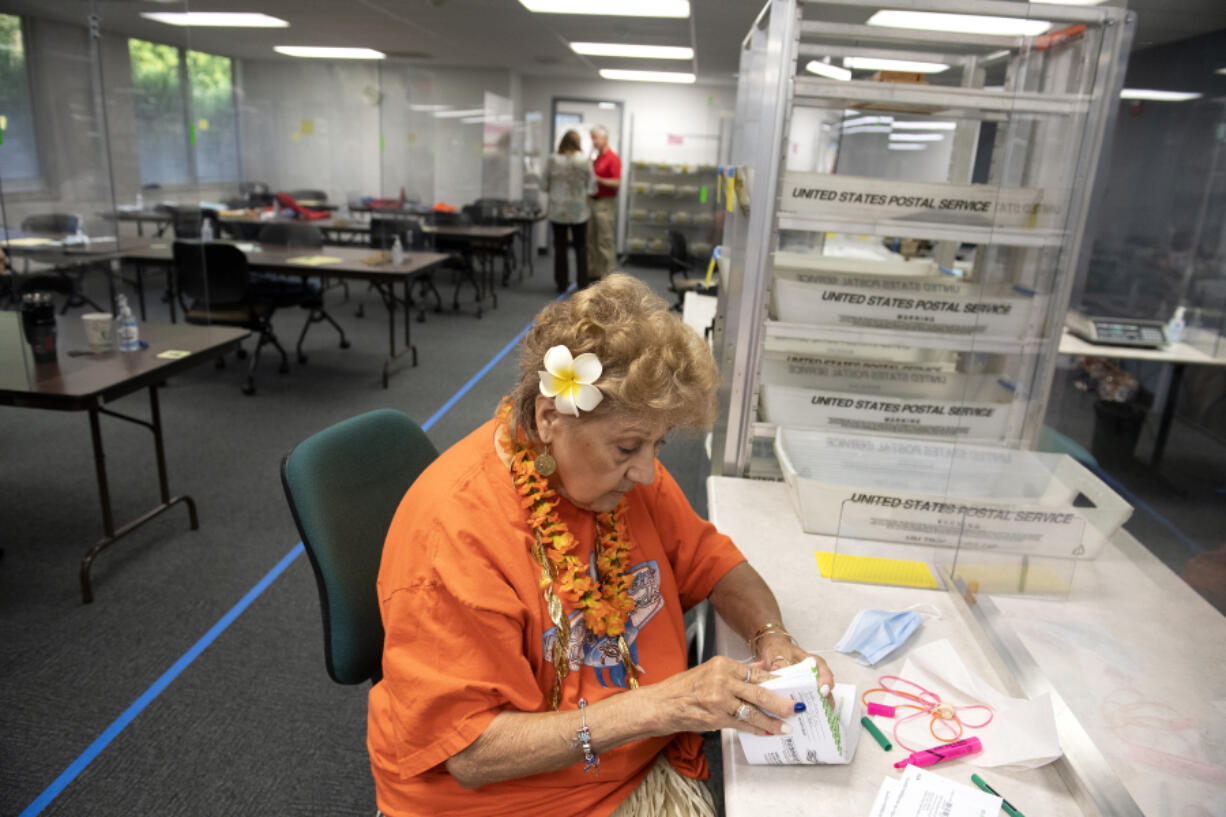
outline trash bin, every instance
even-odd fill
[[[1144,405],[1133,402],[1118,402],[1099,400],[1095,403],[1095,423],[1090,451],[1102,467],[1110,471],[1128,466],[1133,461],[1133,454],[1148,412]]]

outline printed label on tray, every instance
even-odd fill
[[[763,382],[802,388],[857,392],[863,394],[887,394],[900,397],[951,399],[986,401],[1009,398],[1009,392],[996,375],[971,375],[955,371],[942,363],[893,363],[869,360],[853,360],[766,351],[762,358],[761,378]]]
[[[924,546],[957,547],[979,550],[1075,557],[1087,555],[1083,540],[1086,522],[1073,508],[965,503],[928,497],[854,492],[842,504],[838,535],[861,539],[897,542]]]
[[[1068,191],[1060,191],[1061,202],[1054,201],[1041,190],[972,184],[962,185],[891,180],[831,174],[789,172],[784,175],[782,194],[782,209],[788,212],[821,217],[891,219],[984,227],[995,226],[1016,229],[1051,229],[1060,227],[1065,215],[1063,199]]]
[[[1020,337],[1026,331],[1033,299],[1021,294],[1011,297],[996,293],[981,293],[974,284],[943,284],[940,294],[896,293],[876,291],[876,278],[872,287],[813,285],[787,280],[776,280],[776,313],[780,321],[902,331],[919,331],[951,334]],[[912,285],[923,282],[894,279],[895,283]]]
[[[816,428],[845,432],[903,434],[933,438],[964,440],[998,440],[1003,437],[1012,408],[1011,403],[975,403],[901,398],[897,399],[763,384],[761,388],[763,420],[781,425]]]

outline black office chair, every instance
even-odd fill
[[[326,191],[319,189],[300,189],[289,191],[289,195],[295,200],[299,202],[307,201],[320,202],[322,203],[327,202],[328,198]]]
[[[203,243],[177,240],[173,244],[174,275],[179,296],[186,299],[185,320],[189,323],[207,325],[212,324],[241,327],[258,333],[259,337],[254,353],[250,355],[244,394],[255,394],[254,374],[263,346],[272,344],[281,355],[280,374],[289,372],[288,356],[277,339],[270,320],[279,304],[275,300],[256,297],[251,288],[246,256],[233,245],[222,243]]]
[[[330,677],[339,684],[377,683],[382,677],[381,664],[384,634],[375,587],[386,534],[398,506],[410,486],[437,456],[437,451],[420,427],[400,411],[381,409],[354,417],[322,430],[296,446],[281,462],[282,485],[316,579],[323,623],[325,666]]]
[[[96,311],[107,311],[83,293],[83,279],[90,265],[75,265],[55,266],[30,274],[30,257],[25,257],[22,273],[16,276],[10,284],[12,301],[19,301],[21,293],[33,291],[53,292],[66,296],[59,314],[65,314],[69,308],[88,305]],[[21,231],[51,236],[74,235],[83,223],[78,215],[64,213],[31,214],[23,219],[20,226]]]
[[[472,242],[435,235],[429,237],[432,249],[436,252],[449,254],[450,258],[442,264],[443,268],[451,270],[455,289],[453,295],[453,309],[459,309],[459,294],[465,279],[473,285],[479,304],[482,300],[481,288],[477,281]],[[463,213],[433,211],[422,216],[424,225],[437,227],[454,226],[472,226],[472,220],[467,214]]]
[[[701,292],[712,295],[717,293],[718,275],[713,276],[712,284],[709,288],[705,286],[705,278],[706,270],[689,254],[687,242],[684,235],[678,231],[670,230],[668,234],[669,240],[669,289],[677,295],[677,301],[672,309],[682,311],[685,293],[689,291]],[[691,278],[690,273],[695,273],[696,277]]]
[[[415,220],[371,217],[370,246],[375,249],[390,250],[395,239],[399,237],[403,249],[407,252],[425,252],[430,248]],[[435,300],[435,312],[442,312],[441,297],[434,283],[431,272],[427,271],[417,276],[410,286],[410,305],[418,304],[418,322],[425,322],[424,302],[427,290]],[[414,301],[413,295],[415,287],[419,297]],[[364,311],[359,306],[359,317]]]
[[[251,277],[253,289],[258,297],[274,300],[280,306],[297,305],[309,311],[295,347],[298,363],[306,363],[308,359],[302,348],[303,342],[310,327],[317,322],[328,321],[340,335],[340,348],[347,349],[351,347],[344,331],[324,308],[322,290],[327,287],[318,280],[306,280],[293,276],[254,273]],[[290,223],[278,222],[264,225],[257,236],[261,244],[274,244],[290,247],[319,248],[323,246],[323,233],[316,227],[308,223]]]

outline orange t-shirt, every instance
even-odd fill
[[[555,678],[552,663],[545,658],[554,632],[538,582],[540,569],[529,553],[533,539],[521,501],[494,446],[495,421],[490,421],[448,450],[425,471],[402,500],[387,536],[377,586],[384,628],[383,679],[369,691],[368,742],[379,809],[389,817],[545,814],[555,817],[608,815],[646,775],[654,758],[667,747],[673,767],[693,778],[707,776],[700,737],[689,733],[626,744],[601,755],[599,775],[585,775],[581,758],[564,770],[491,784],[465,791],[441,764],[476,740],[500,711],[546,712]],[[658,682],[686,669],[687,655],[683,612],[705,598],[727,571],[745,559],[731,541],[694,513],[675,481],[657,461],[654,483],[629,491],[624,523],[632,545],[634,611],[627,622],[627,637],[642,685]],[[627,690],[616,649],[602,650],[604,640],[587,639],[582,617],[566,604],[571,630],[571,673],[563,680],[561,710],[576,710],[580,696],[592,703]],[[556,510],[579,542],[574,555],[587,559],[596,538],[594,515],[563,500]]]

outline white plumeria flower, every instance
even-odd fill
[[[555,399],[555,405],[560,412],[578,417],[581,410],[590,411],[597,407],[603,398],[602,392],[593,384],[602,375],[602,364],[593,353],[585,353],[573,358],[567,346],[559,345],[549,349],[544,357],[545,370],[539,370],[541,395]]]

